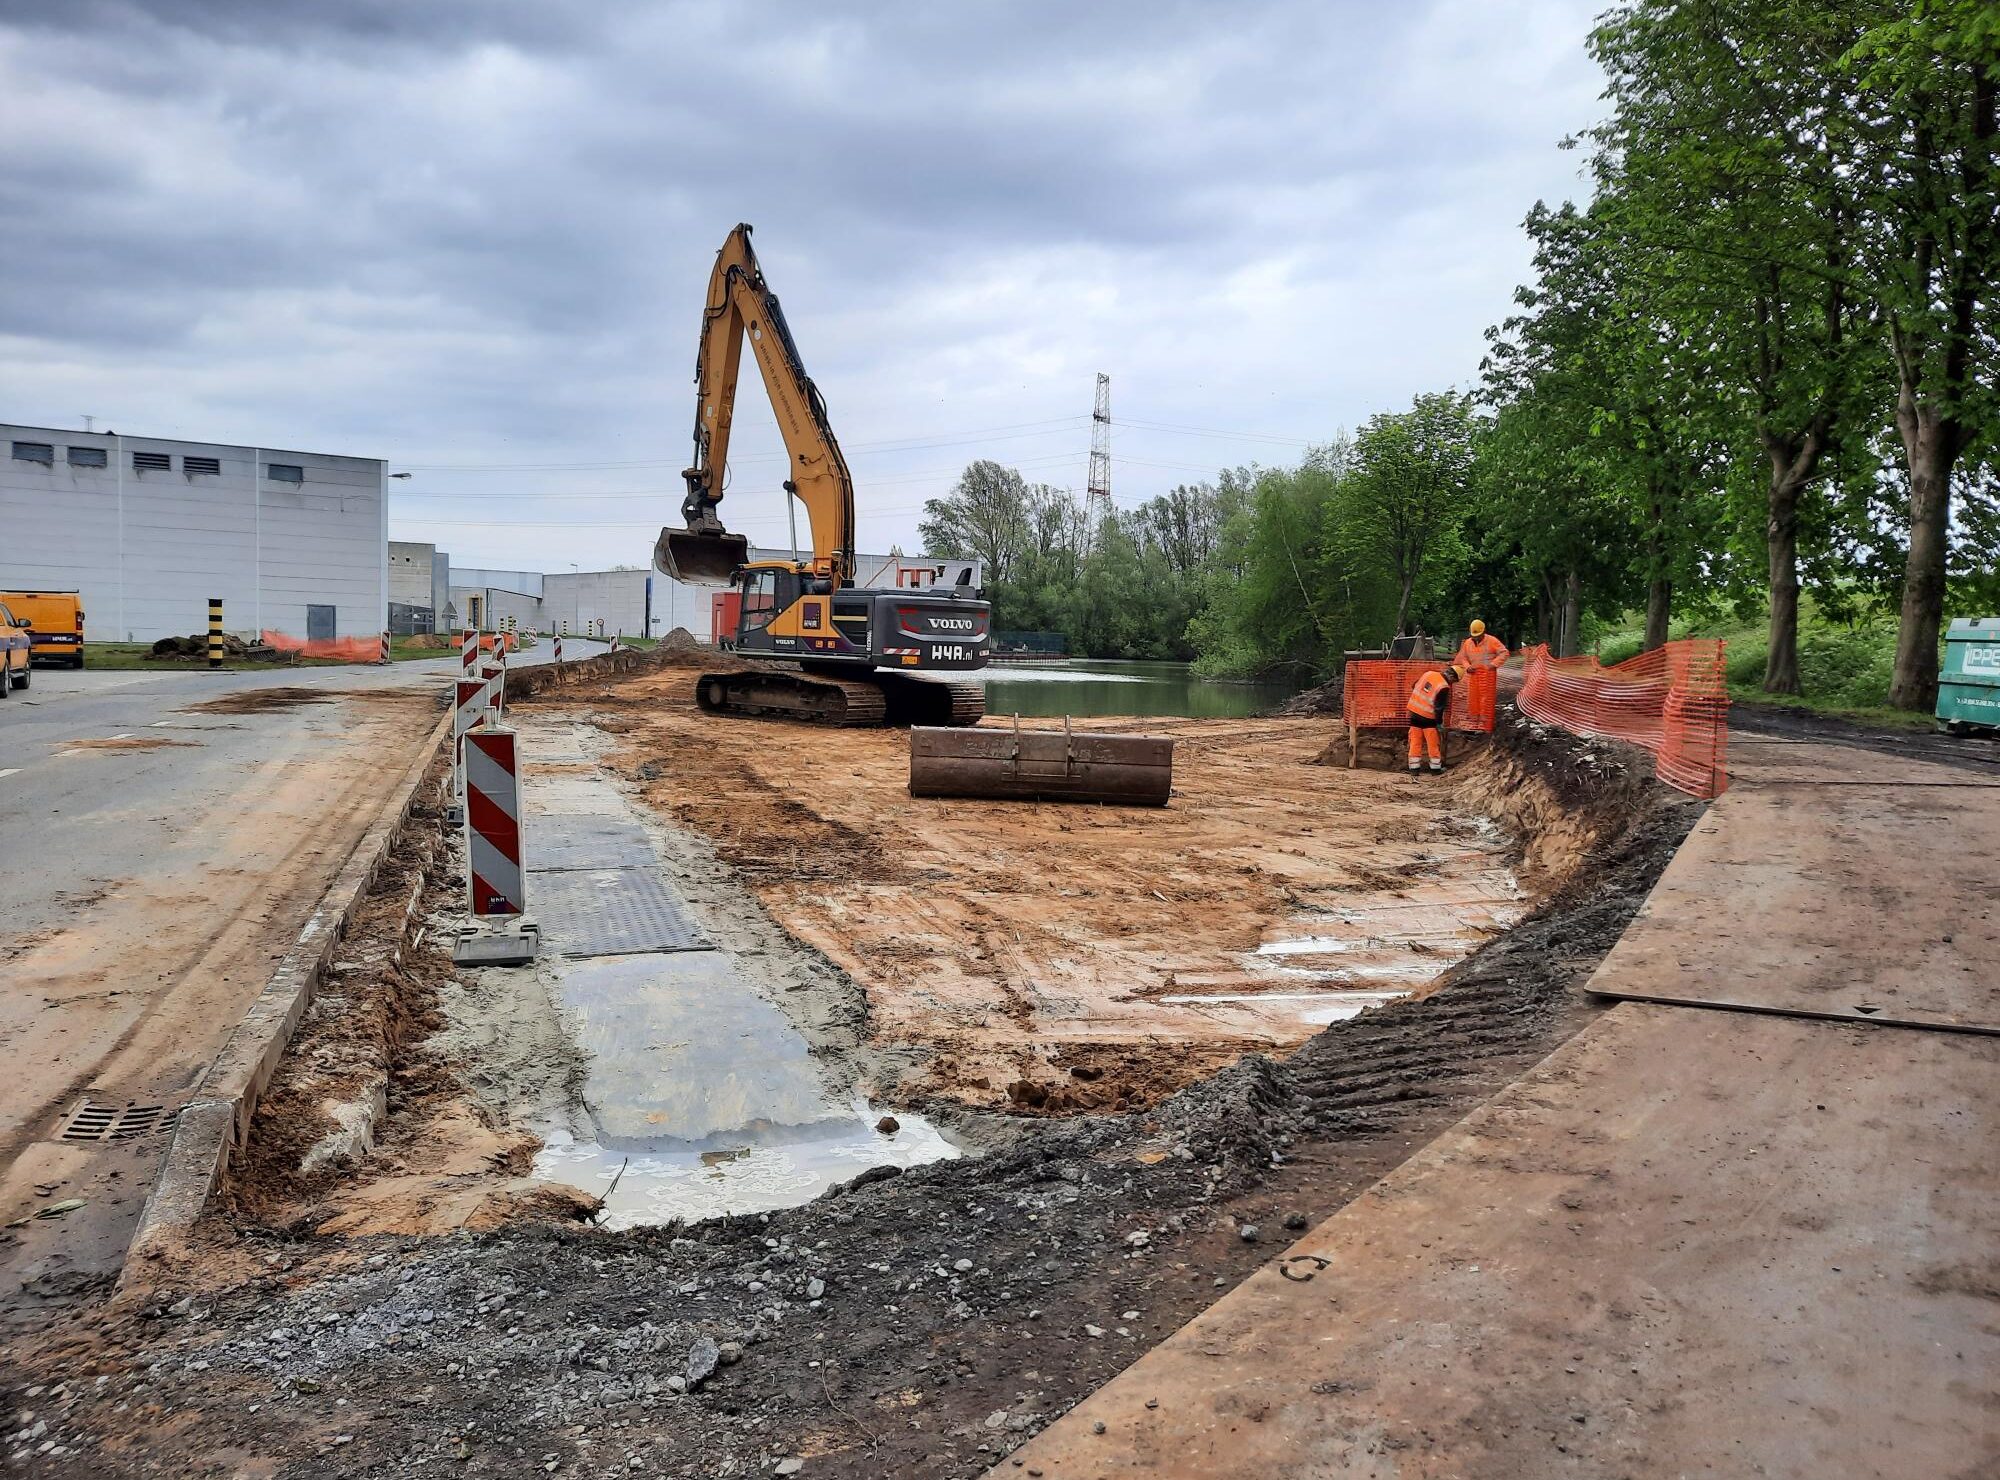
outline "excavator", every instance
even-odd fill
[[[968,585],[939,590],[870,589],[855,585],[855,489],[818,388],[805,372],[795,341],[751,247],[751,225],[738,224],[720,249],[709,283],[698,348],[694,464],[685,470],[684,528],[663,528],[655,549],[655,565],[677,580],[733,588],[738,599],[716,605],[732,615],[730,630],[715,633],[719,648],[754,661],[701,674],[696,701],[707,713],[789,718],[839,726],[884,725],[971,726],[985,713],[982,686],[933,675],[984,668],[989,652],[990,607]],[[811,559],[751,561],[747,538],[727,531],[720,517],[742,346],[747,336],[789,457],[784,491],[804,505],[810,523]]]

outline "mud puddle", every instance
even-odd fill
[[[239,691],[182,707],[177,713],[260,714],[278,712],[304,705],[326,704],[347,696],[340,692],[299,686],[285,686],[272,688]]]
[[[741,1132],[720,1134],[703,1143],[662,1141],[652,1149],[616,1149],[601,1142],[576,1140],[562,1127],[547,1128],[531,1174],[535,1180],[561,1183],[603,1199],[598,1225],[613,1230],[731,1214],[765,1212],[809,1202],[837,1183],[848,1181],[873,1167],[892,1166],[902,1169],[960,1156],[960,1151],[923,1117],[907,1113],[892,1118],[899,1126],[891,1135],[875,1129],[882,1113],[858,1097],[838,1115],[801,1126],[786,1127],[775,1140],[759,1140]]]

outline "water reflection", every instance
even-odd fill
[[[985,685],[988,714],[1032,717],[1118,715],[1213,717],[1244,717],[1272,710],[1297,691],[1297,684],[1282,681],[1228,682],[1196,677],[1187,664],[1076,659],[1053,663],[997,663],[975,674],[949,674],[954,679],[973,678]]]

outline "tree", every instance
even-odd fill
[[[1952,512],[1951,476],[1962,455],[1991,434],[1997,412],[1993,371],[2000,337],[2000,158],[1995,96],[2000,96],[2000,18],[1984,0],[1918,0],[1911,6],[1867,7],[1874,20],[1845,60],[1858,77],[1854,117],[1858,147],[1852,178],[1857,191],[1869,281],[1886,322],[1897,387],[1895,418],[1909,480],[1909,540],[1890,705],[1925,711],[1935,704]]]
[[[970,463],[946,498],[928,500],[918,529],[929,553],[961,558],[976,557],[984,562],[988,582],[1007,582],[1030,539],[1027,488],[1019,472],[986,459]]]
[[[1716,537],[1725,507],[1717,489],[1725,456],[1717,433],[1720,401],[1713,380],[1690,369],[1699,356],[1678,331],[1656,288],[1634,269],[1632,247],[1600,202],[1585,212],[1567,204],[1554,210],[1538,203],[1525,222],[1535,251],[1536,282],[1515,292],[1520,311],[1488,335],[1487,395],[1499,405],[1532,394],[1540,404],[1544,434],[1595,443],[1591,455],[1548,458],[1547,466],[1588,467],[1600,482],[1590,491],[1621,511],[1620,543],[1632,549],[1643,592],[1647,647],[1666,642],[1676,594],[1701,594],[1724,578]]]
[[[1854,42],[1859,29],[1841,7],[1784,0],[1643,0],[1608,14],[1592,37],[1592,51],[1609,74],[1613,116],[1591,132],[1598,197],[1592,213],[1629,243],[1631,268],[1693,358],[1677,372],[1684,378],[1713,377],[1751,430],[1766,470],[1761,522],[1768,587],[1770,637],[1764,688],[1796,694],[1801,506],[1829,448],[1845,428],[1871,420],[1858,367],[1871,335],[1869,304],[1854,288],[1861,228],[1845,185],[1844,78],[1828,63]]]
[[[1379,560],[1394,579],[1396,594],[1392,631],[1402,632],[1427,561],[1435,564],[1442,553],[1460,554],[1457,530],[1469,511],[1477,434],[1470,397],[1447,393],[1417,395],[1409,412],[1374,415],[1354,438],[1352,473],[1344,482],[1340,539],[1355,557]]]

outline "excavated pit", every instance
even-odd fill
[[[1624,929],[1700,808],[1650,783],[1641,756],[1544,732],[1509,714],[1490,748],[1436,793],[1403,779],[1306,766],[1326,731],[1238,730],[1237,744],[1285,753],[1268,766],[1187,725],[1188,776],[1233,771],[1261,818],[1247,830],[1270,852],[1207,920],[1196,885],[1213,860],[1176,838],[1159,863],[1135,863],[1107,820],[1049,808],[1055,837],[1080,836],[1132,876],[1104,907],[1106,961],[1143,964],[1166,988],[1104,1002],[1155,1035],[1182,968],[1144,959],[1148,937],[1221,941],[1247,971],[1274,938],[1342,938],[1316,889],[1360,889],[1384,898],[1444,876],[1343,858],[1338,878],[1302,879],[1333,798],[1378,786],[1402,816],[1351,818],[1375,849],[1403,845],[1508,870],[1525,914],[1429,981],[1424,995],[1384,1002],[1321,1029],[1275,1007],[1235,1039],[1043,1032],[1039,994],[1007,993],[1009,941],[1020,900],[971,916],[983,955],[953,980],[995,983],[989,1022],[954,1018],[951,1034],[925,1037],[879,1006],[936,966],[872,949],[857,976],[830,950],[788,945],[790,919],[853,919],[901,891],[937,891],[942,864],[868,835],[838,803],[870,781],[867,759],[761,776],[730,743],[682,744],[655,675],[554,694],[538,710],[601,736],[632,797],[660,810],[668,871],[698,910],[737,898],[735,949],[769,951],[770,991],[834,1082],[930,1109],[976,1155],[857,1177],[805,1205],[614,1234],[535,1205],[530,1159],[516,1145],[477,1169],[439,1149],[462,1112],[503,1140],[548,1105],[523,1091],[521,1033],[490,1063],[490,1024],[472,1010],[404,1054],[437,1096],[399,1095],[392,1077],[375,1151],[209,1218],[183,1271],[146,1299],[83,1330],[56,1330],[23,1360],[109,1374],[61,1413],[92,1474],[155,1473],[175,1455],[287,1454],[313,1474],[436,1461],[474,1475],[545,1467],[747,1476],[800,1457],[813,1475],[975,1475],[1188,1318],[1302,1227],[1330,1213],[1548,1050],[1595,1011],[1575,988]],[[519,1199],[505,1219],[438,1216],[438,1207],[502,1189]],[[1027,908],[1036,939],[1072,939],[1078,904]],[[1296,779],[1316,805],[1279,828],[1280,781]],[[961,815],[944,836],[984,857],[994,849]],[[1174,805],[1201,817],[1223,803],[1193,785]],[[712,777],[714,798],[681,795],[688,766]],[[332,1116],[287,1147],[324,1145]],[[690,1384],[710,1341],[724,1363]],[[446,982],[431,993],[478,996],[477,985]],[[1315,983],[1320,1006],[1354,984]]]

